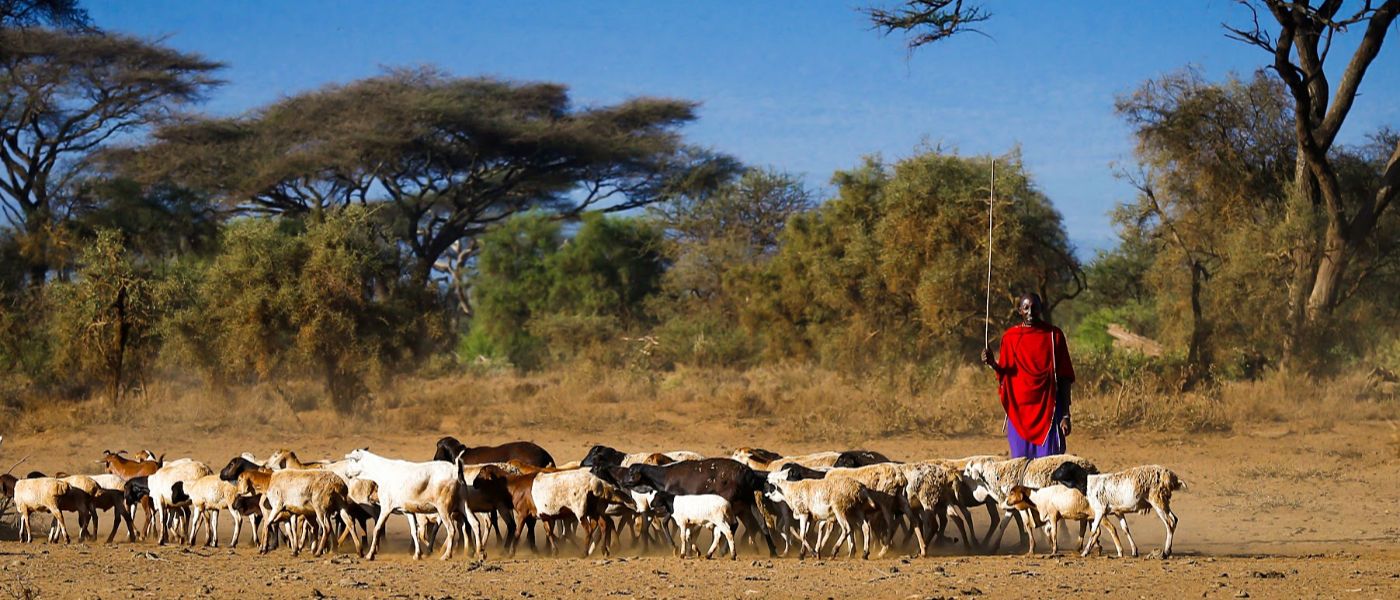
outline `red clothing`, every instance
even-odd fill
[[[1074,382],[1074,374],[1063,332],[1052,325],[1038,323],[1030,326],[1020,325],[1011,327],[1003,335],[999,360],[999,397],[1008,417],[1015,429],[1025,440],[1038,445],[1044,443],[1052,425],[1056,398],[1055,373],[1063,384]]]

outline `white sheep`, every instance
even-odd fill
[[[459,500],[458,486],[463,484],[461,469],[455,464],[444,461],[415,462],[384,458],[369,452],[367,448],[354,450],[345,456],[347,462],[341,476],[371,480],[377,485],[380,502],[380,512],[374,525],[366,558],[374,559],[387,518],[396,511],[405,514],[414,546],[414,558],[419,559],[424,554],[415,513],[435,513],[441,522],[448,525],[448,536],[441,559],[446,560],[452,556],[458,527],[453,519],[454,507]]]
[[[853,479],[845,477],[836,477],[827,479],[812,479],[795,481],[777,480],[765,494],[772,500],[786,504],[796,520],[798,529],[796,535],[802,544],[798,558],[804,558],[810,549],[819,559],[833,523],[842,529],[833,546],[833,558],[844,540],[848,548],[848,556],[854,556],[854,528],[857,524],[861,527],[865,540],[862,558],[869,558],[870,525],[865,517],[866,511],[875,509],[875,503],[866,487]],[[812,520],[818,522],[816,548],[808,544],[807,535]]]
[[[584,556],[590,556],[595,547],[593,533],[601,527],[602,548],[605,555],[610,555],[612,523],[604,514],[608,504],[620,504],[634,511],[636,507],[630,495],[601,479],[588,470],[583,469],[552,472],[542,472],[537,475],[531,489],[531,496],[539,519],[546,524],[547,539],[553,551],[558,552],[554,523],[565,518],[576,518],[585,529],[587,545]]]
[[[1093,474],[1075,463],[1065,463],[1055,470],[1053,477],[1055,481],[1079,490],[1086,497],[1093,512],[1091,530],[1081,554],[1087,556],[1092,544],[1097,542],[1102,521],[1109,514],[1117,516],[1130,545],[1133,557],[1138,555],[1138,550],[1130,532],[1125,515],[1130,512],[1146,513],[1149,509],[1155,511],[1167,529],[1161,557],[1170,558],[1173,538],[1179,520],[1170,507],[1172,491],[1185,489],[1187,484],[1166,467],[1155,465],[1141,466],[1110,474]]]
[[[187,486],[200,478],[214,473],[205,463],[186,459],[183,459],[167,463],[147,478],[159,533],[158,544],[163,545],[167,540],[168,534],[175,524],[177,518],[175,509],[184,507],[185,502],[176,502],[174,488],[177,483]]]
[[[964,547],[970,550],[970,517],[964,507],[956,505],[957,488],[962,485],[960,474],[939,460],[901,465],[907,483],[904,492],[911,519],[911,528],[917,536],[920,557],[927,556],[929,536],[934,533],[942,537],[947,518],[951,518],[958,527],[963,539]]]
[[[192,546],[201,524],[205,525],[207,532],[205,546],[218,547],[218,518],[221,510],[227,510],[233,519],[233,531],[230,545],[235,544],[240,535],[243,519],[236,506],[239,496],[233,483],[222,479],[216,474],[211,474],[192,481],[185,485],[185,492],[189,497],[193,514],[187,543]]]
[[[88,515],[93,511],[91,497],[85,492],[61,480],[49,477],[41,477],[17,480],[6,473],[4,484],[5,491],[11,494],[15,510],[19,517],[19,539],[23,542],[32,542],[33,537],[29,521],[30,515],[35,512],[47,512],[54,515],[57,532],[50,535],[50,542],[56,541],[59,534],[67,544],[72,542],[64,522],[63,511],[77,512],[82,517]]]

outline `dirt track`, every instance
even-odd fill
[[[428,598],[605,596],[678,597],[941,597],[1004,596],[1069,597],[1089,594],[1119,597],[1298,597],[1383,598],[1400,596],[1400,509],[1394,505],[1400,485],[1400,464],[1393,447],[1374,441],[1391,439],[1387,425],[1344,423],[1327,432],[1299,433],[1280,423],[1274,429],[1192,437],[1156,434],[1071,438],[1072,449],[1108,469],[1153,462],[1169,465],[1190,484],[1173,502],[1181,521],[1173,560],[1099,558],[999,556],[944,556],[926,559],[818,560],[771,559],[741,545],[739,561],[683,561],[666,556],[639,557],[627,546],[608,559],[518,557],[475,564],[466,559],[411,561],[401,517],[391,520],[389,553],[370,563],[349,555],[291,558],[284,551],[260,557],[251,549],[157,547],[150,543],[58,546],[0,541],[0,599],[26,586],[47,598],[162,598],[207,596]],[[363,444],[390,456],[428,456],[438,433],[414,437],[309,436],[252,431],[196,435],[98,429],[81,433],[4,440],[3,463],[34,453],[21,469],[86,471],[104,447],[147,447],[220,464],[242,449],[263,455],[278,445],[296,448],[305,456],[338,455]],[[685,448],[710,453],[756,442],[737,431],[716,427],[671,437],[621,434],[608,439],[562,432],[532,435],[562,460],[576,459],[592,443],[610,441],[624,449]],[[870,440],[862,444],[898,458],[955,456],[1003,450],[995,439]],[[1160,547],[1162,527],[1153,515],[1129,517],[1144,554]],[[789,453],[815,448],[769,444]]]

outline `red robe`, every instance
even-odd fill
[[[1031,326],[1021,325],[1013,326],[1004,333],[1000,351],[999,396],[1008,418],[1022,438],[1036,445],[1043,444],[1052,427],[1056,394],[1054,373],[1058,372],[1060,383],[1074,382],[1074,374],[1063,332],[1058,328],[1041,322]]]

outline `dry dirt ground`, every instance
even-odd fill
[[[371,563],[345,553],[325,558],[291,557],[284,550],[262,557],[244,544],[237,549],[158,547],[150,542],[59,545],[17,543],[8,528],[0,547],[0,598],[144,598],[210,597],[341,598],[768,597],[1032,597],[1237,598],[1285,597],[1400,598],[1400,462],[1393,425],[1342,422],[1324,431],[1295,431],[1285,422],[1271,428],[1206,435],[1136,434],[1107,437],[1071,436],[1071,450],[1094,459],[1105,471],[1145,463],[1165,463],[1190,484],[1174,497],[1174,508],[1180,518],[1175,557],[1169,560],[1071,556],[1062,546],[1061,556],[960,556],[952,546],[936,558],[910,559],[895,555],[866,561],[774,559],[741,544],[739,560],[680,560],[667,555],[642,556],[625,544],[610,557],[536,557],[524,551],[514,559],[411,561],[402,517],[391,519],[389,551]],[[154,449],[171,457],[190,456],[218,466],[245,449],[263,456],[276,447],[293,447],[304,457],[338,456],[361,445],[390,456],[429,458],[438,434],[387,436],[291,434],[271,430],[199,433],[94,428],[81,432],[5,439],[0,452],[2,467],[33,453],[18,470],[92,472],[102,449]],[[741,445],[770,446],[788,454],[819,449],[811,446],[763,443],[772,435],[714,424],[689,431],[619,433],[610,437],[541,430],[522,436],[540,442],[560,460],[577,460],[592,443],[608,443],[626,450],[686,448],[715,455]],[[985,438],[866,440],[862,445],[901,459],[959,456],[1004,451],[1004,442]],[[1161,546],[1162,527],[1154,515],[1130,516],[1133,532],[1145,555]],[[467,443],[495,443],[504,438],[474,439],[458,434]]]

